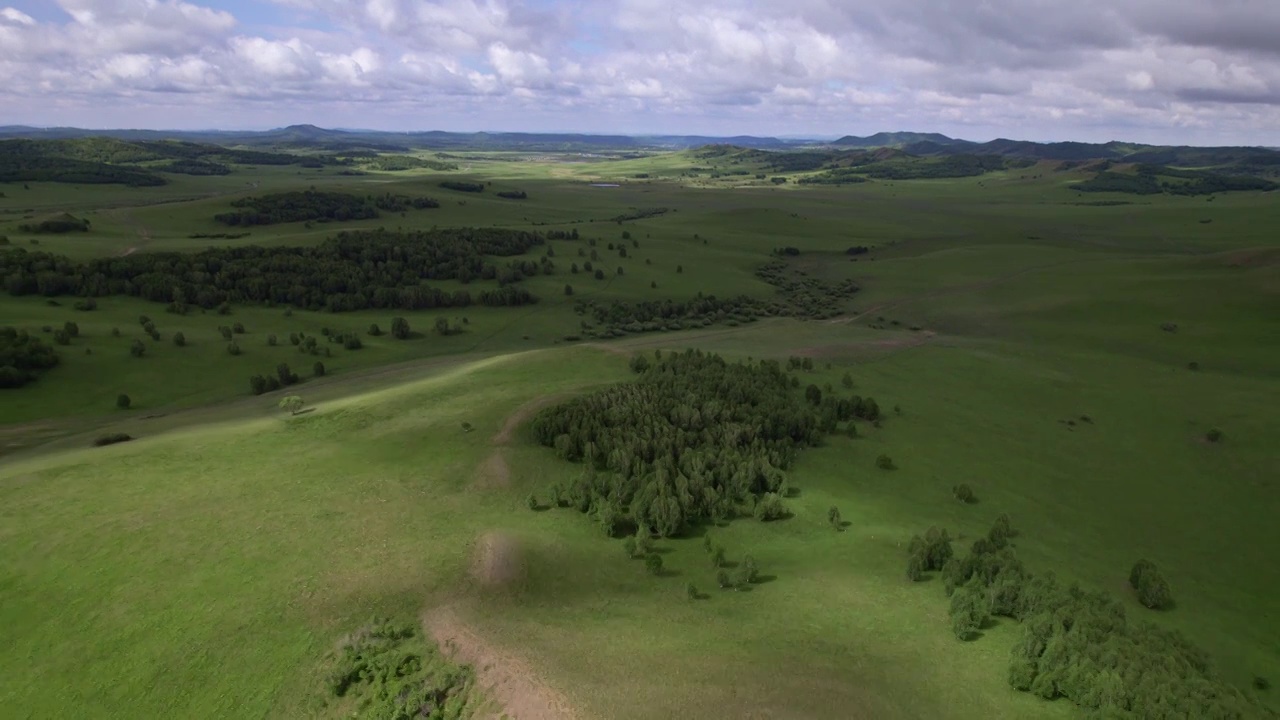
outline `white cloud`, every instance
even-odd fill
[[[13,107],[56,108],[57,116],[13,118],[24,122],[95,122],[117,104],[121,113],[148,103],[169,113],[150,122],[183,125],[275,117],[280,104],[240,107],[237,103],[286,98],[288,109],[323,125],[341,111],[415,127],[444,122],[454,127],[589,129],[644,131],[681,121],[690,132],[869,132],[910,126],[985,137],[1001,135],[1094,139],[1110,136],[1280,144],[1280,6],[1271,0],[1190,0],[1172,5],[1161,0],[1078,0],[1074,3],[995,0],[959,5],[951,0],[702,0],[620,0],[608,3],[562,0],[271,0],[294,27],[256,27],[205,0],[54,0],[66,15],[59,21],[39,21],[14,8],[0,8],[0,98]]]

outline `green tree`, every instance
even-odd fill
[[[848,371],[843,376],[841,381],[844,388],[850,389],[854,386],[854,382],[852,376]]]
[[[323,362],[318,361],[313,364],[313,375],[316,377],[321,377],[325,376],[326,372],[326,368]]]
[[[53,337],[55,343],[59,345],[65,346],[70,344],[72,337],[65,329],[60,329],[55,331]]]
[[[568,284],[565,284],[564,289],[564,296],[573,296],[574,292],[572,285]]]
[[[126,394],[119,394],[116,400],[116,407],[119,409],[126,410],[131,407],[131,398]]]
[[[394,338],[402,340],[409,338],[411,331],[408,321],[403,317],[396,317],[392,319],[391,333]]]
[[[731,586],[731,581],[729,573],[725,569],[721,569],[716,573],[717,585],[722,589],[726,589]]]
[[[304,404],[303,400],[300,396],[294,395],[290,395],[281,399],[278,405],[279,408],[288,412],[292,415],[297,415],[301,410]]]
[[[1143,559],[1138,561],[1131,570],[1129,580],[1131,586],[1135,589],[1139,603],[1151,609],[1164,609],[1172,605],[1172,597],[1170,587],[1157,568],[1151,561]]]
[[[654,553],[650,553],[645,556],[645,563],[646,569],[650,574],[659,575],[662,573],[663,563],[661,555]]]
[[[700,596],[698,591],[695,585],[691,582],[686,585],[686,595],[687,599],[692,600],[698,600]]]
[[[245,334],[246,330],[244,325],[240,322],[233,323],[232,329],[234,334]]]
[[[133,357],[138,358],[142,357],[146,351],[146,345],[140,340],[135,339],[130,346],[130,352]]]
[[[228,344],[227,349],[230,354],[234,356],[242,355],[242,350],[238,343],[233,341]]]
[[[897,467],[891,457],[886,454],[880,454],[876,460],[876,465],[879,469],[886,470],[892,470]]]
[[[756,504],[754,513],[757,519],[765,522],[783,518],[786,514],[786,510],[779,493],[765,493]]]
[[[181,331],[178,331],[173,335],[172,340],[175,346],[180,347],[184,347],[186,343],[185,336]]]
[[[644,354],[638,353],[633,355],[629,362],[630,368],[634,373],[641,374],[650,368],[650,363],[647,357]]]
[[[250,378],[251,391],[253,395],[261,395],[267,391],[267,378],[261,375],[255,375]]]
[[[526,502],[529,509],[532,510],[539,510],[539,504],[535,494],[530,493],[527,498]]]
[[[951,620],[953,633],[960,640],[969,640],[979,631],[988,618],[988,602],[984,589],[976,583],[962,586],[952,595],[949,613]]]
[[[711,565],[715,568],[722,568],[725,562],[725,549],[721,546],[716,545],[712,550],[710,554]]]
[[[624,542],[624,550],[628,558],[635,558],[637,551],[637,544],[635,538],[628,536]]]
[[[276,346],[278,343],[277,335],[273,334],[268,334],[267,338],[267,342],[269,346]]]
[[[64,324],[63,330],[72,338],[78,337],[80,332],[77,323],[72,321],[66,321]]]
[[[842,529],[843,527],[840,511],[835,505],[828,509],[828,523],[834,528],[838,530]]]
[[[368,335],[376,337],[381,336],[383,332],[377,323],[373,323],[369,326]]]
[[[955,499],[962,503],[967,504],[974,502],[976,498],[972,489],[969,485],[963,483],[953,486],[953,495]]]
[[[751,555],[745,555],[739,568],[739,579],[743,582],[748,583],[755,583],[759,576],[757,563]]]

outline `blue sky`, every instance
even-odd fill
[[[979,140],[1003,136],[1024,139],[1280,145],[1280,4],[1271,0],[1074,0],[987,0],[965,4],[949,0],[610,0],[0,0],[0,124],[181,128],[264,128],[303,122],[332,127],[832,136],[904,129],[939,132]]]

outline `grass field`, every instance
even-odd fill
[[[82,213],[94,226],[85,236],[41,236],[39,247],[78,257],[204,247],[188,234],[227,231],[210,220],[234,195],[307,185],[434,195],[443,207],[362,223],[367,227],[479,225],[580,229],[582,241],[553,241],[559,273],[526,281],[543,302],[524,308],[468,308],[465,334],[367,338],[363,351],[333,350],[326,375],[298,387],[315,411],[291,418],[273,409],[278,396],[249,397],[247,377],[287,361],[306,376],[314,359],[288,345],[290,331],[388,329],[392,313],[323,314],[237,306],[231,315],[167,315],[160,305],[109,297],[88,314],[28,297],[0,302],[0,322],[33,330],[74,319],[82,329],[56,370],[0,399],[0,581],[0,698],[23,717],[326,717],[317,699],[321,656],[339,637],[374,614],[432,619],[442,607],[485,643],[483,657],[514,659],[585,718],[722,717],[1022,718],[1083,716],[1065,701],[1047,703],[1008,688],[1006,664],[1018,627],[1005,619],[968,644],[951,637],[941,583],[906,581],[906,540],[933,524],[972,538],[1004,512],[1022,532],[1016,550],[1028,565],[1124,597],[1129,615],[1181,630],[1206,649],[1234,686],[1280,676],[1280,630],[1270,558],[1280,541],[1280,456],[1274,449],[1280,342],[1280,206],[1273,195],[1247,193],[1095,206],[1062,186],[1077,177],[1041,166],[962,180],[883,182],[840,188],[759,183],[752,178],[680,177],[697,160],[681,153],[621,161],[572,163],[486,154],[455,172],[339,176],[332,170],[245,171],[149,189],[4,186],[3,209]],[[655,578],[571,510],[529,511],[524,500],[579,471],[533,443],[519,424],[533,401],[627,379],[631,352],[698,347],[738,358],[813,356],[808,382],[838,385],[845,372],[891,412],[881,428],[804,451],[792,475],[791,519],[766,525],[746,518],[711,530],[733,560],[752,553],[768,580],[745,594],[717,590],[698,537],[659,542],[668,574]],[[753,272],[780,245],[802,249],[792,267],[821,279],[855,278],[863,288],[834,321],[765,320],[746,326],[635,336],[600,347],[561,341],[579,326],[570,299],[657,299],[775,292]],[[1139,556],[1157,561],[1174,589],[1175,610],[1149,612],[1127,593],[1126,574]],[[528,191],[526,202],[455,194],[434,186],[446,174]],[[241,243],[314,243],[339,226],[255,228]],[[602,282],[566,271],[595,237],[600,266],[627,270]],[[165,336],[139,360],[127,352],[145,313]],[[243,321],[242,356],[230,356],[216,326]],[[510,573],[477,567],[475,553],[498,543]],[[88,441],[105,431],[129,431],[138,441],[94,450]],[[623,260],[605,249],[626,230],[638,243]],[[620,224],[609,219],[639,209],[666,207],[668,213]],[[971,484],[980,501],[962,506],[949,493],[955,483]],[[833,504],[851,525],[838,534],[825,521]],[[409,314],[415,330],[428,331],[437,313]],[[15,213],[0,231],[24,247]],[[843,250],[855,244],[876,248],[853,263]],[[891,454],[899,470],[876,470],[878,454]],[[130,393],[136,409],[115,410],[118,393]],[[687,581],[710,597],[688,602]],[[1203,441],[1210,427],[1224,431],[1222,443]],[[1277,711],[1275,691],[1258,692]],[[168,342],[181,329],[190,346]]]

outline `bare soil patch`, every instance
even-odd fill
[[[480,535],[473,550],[470,572],[473,579],[483,586],[493,588],[498,588],[510,585],[523,579],[526,573],[526,567],[523,550],[517,538],[505,533],[493,531]]]
[[[508,718],[512,720],[576,720],[579,716],[574,712],[566,698],[541,680],[526,660],[486,639],[465,623],[453,606],[442,606],[429,611],[423,615],[423,627],[446,655],[455,661],[469,664],[474,668],[480,688],[501,707],[489,709],[480,716],[489,720]]]
[[[483,490],[507,488],[511,485],[510,469],[506,460],[500,449],[495,449],[477,468],[472,484],[473,488]]]

